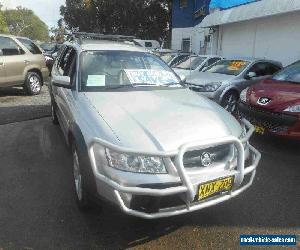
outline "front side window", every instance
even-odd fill
[[[0,37],[0,48],[1,52],[0,55],[7,56],[12,56],[17,55],[24,54],[24,51],[20,48],[19,47],[11,38],[5,37]]]
[[[237,76],[238,75],[246,69],[246,68],[250,63],[250,62],[242,60],[222,60],[214,64],[210,67],[207,69],[203,71],[205,72],[216,73],[220,74],[233,75]]]
[[[42,54],[42,52],[38,47],[38,46],[31,41],[32,40],[21,38],[17,38],[19,42],[20,41],[32,54]]]
[[[297,62],[289,66],[275,74],[272,78],[274,80],[281,81],[285,81],[300,84],[300,61]]]
[[[142,52],[114,51],[88,51],[82,53],[80,66],[81,68],[81,88],[83,91],[94,90],[102,90],[112,88],[125,87],[123,86],[134,87],[141,86],[145,87],[152,86],[178,86],[180,81],[178,78],[173,72],[164,62],[154,55]]]
[[[206,57],[202,57],[192,56],[187,58],[175,66],[177,68],[181,69],[185,69],[190,70],[188,69],[194,70],[202,64],[206,59]]]

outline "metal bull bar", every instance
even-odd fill
[[[245,150],[243,144],[248,142],[255,129],[253,125],[243,118],[242,124],[247,131],[246,135],[240,140],[232,136],[206,141],[201,141],[184,144],[177,151],[165,152],[161,152],[139,151],[114,145],[106,141],[96,138],[93,139],[89,146],[89,154],[96,179],[102,181],[112,188],[121,209],[127,214],[147,219],[151,219],[177,215],[201,209],[213,205],[217,204],[236,196],[248,188],[252,183],[255,177],[256,169],[261,157],[261,155],[255,148],[248,144],[252,160],[251,165],[245,168]],[[153,156],[166,158],[175,156],[175,166],[182,185],[174,187],[159,189],[123,186],[113,180],[98,172],[96,165],[93,147],[96,143],[118,152],[134,155]],[[226,144],[233,144],[237,150],[237,164],[235,178],[235,183],[238,187],[242,183],[245,175],[252,173],[250,180],[247,184],[234,191],[232,191],[222,196],[195,204],[191,204],[195,197],[196,192],[192,183],[183,165],[183,156],[187,151],[203,149],[216,146],[224,145]],[[187,197],[186,205],[184,205],[172,208],[168,211],[153,213],[146,213],[131,209],[126,206],[119,192],[135,195],[165,196],[183,193],[186,193]]]

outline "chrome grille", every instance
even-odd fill
[[[234,150],[232,145],[220,145],[222,146],[218,146],[201,150],[197,150],[191,151],[186,152],[183,157],[183,164],[185,168],[192,168],[207,167],[215,165],[217,163],[226,163],[233,155]],[[208,166],[204,165],[203,162],[203,157],[201,156],[208,153],[210,156],[212,161],[210,165]]]

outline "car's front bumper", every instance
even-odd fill
[[[300,116],[284,113],[276,113],[271,111],[267,109],[263,109],[247,105],[241,101],[238,106],[238,115],[240,120],[244,118],[250,121],[254,126],[260,127],[264,129],[264,133],[266,133],[287,138],[300,140]]]
[[[127,214],[147,219],[152,219],[177,215],[187,213],[221,203],[236,196],[248,188],[252,183],[254,179],[257,166],[261,157],[260,153],[247,142],[254,131],[254,127],[245,120],[243,122],[248,129],[247,134],[240,140],[234,137],[230,137],[208,141],[195,142],[183,145],[177,152],[135,152],[129,149],[120,148],[102,141],[98,139],[94,139],[90,146],[89,154],[92,163],[99,195],[104,197],[116,204]],[[152,179],[146,181],[147,177],[142,174],[126,173],[122,173],[125,178],[115,177],[123,171],[111,169],[111,174],[105,174],[98,172],[96,164],[96,158],[94,154],[93,147],[94,143],[99,143],[106,147],[109,147],[117,151],[140,155],[147,155],[163,157],[174,157],[174,166],[176,170],[175,176],[161,175],[151,175]],[[212,172],[209,174],[199,171],[195,174],[188,171],[183,165],[183,156],[186,151],[193,149],[204,149],[223,144],[233,144],[237,151],[236,167],[225,170]],[[200,202],[195,200],[199,184],[209,181],[228,176],[234,176],[234,181],[233,190],[216,196]],[[155,205],[151,204],[152,209],[148,209],[144,205],[151,203],[159,202],[165,198],[174,196],[181,198],[182,204],[160,207],[155,208]],[[149,201],[138,207],[132,204],[135,198],[141,198]],[[246,145],[249,150],[249,156],[250,162],[245,168],[245,149]],[[155,180],[160,182],[154,186]],[[247,175],[251,178],[245,181]],[[131,177],[133,179],[128,182]]]

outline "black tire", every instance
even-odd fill
[[[234,114],[236,112],[237,108],[238,100],[239,100],[239,96],[237,92],[235,91],[228,91],[223,97],[222,101],[221,102],[221,106],[230,113]]]
[[[90,209],[91,207],[91,202],[89,198],[87,190],[84,176],[82,174],[80,155],[75,144],[73,142],[72,147],[72,156],[73,162],[72,160],[73,179],[75,198],[78,206],[81,211],[86,211]]]
[[[54,101],[52,99],[51,101],[51,117],[53,124],[58,125],[59,123],[58,118],[56,112],[56,105]]]
[[[38,73],[34,72],[28,72],[26,76],[24,84],[24,88],[25,92],[29,95],[36,95],[40,94],[42,87],[42,81],[41,77]]]

